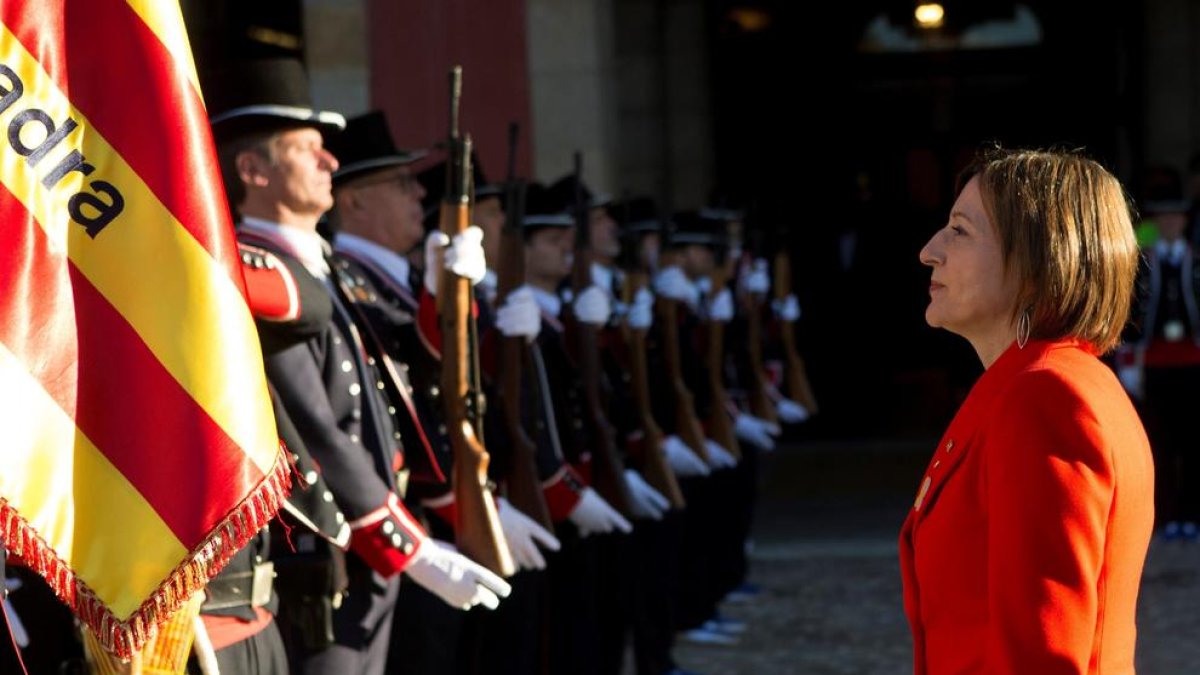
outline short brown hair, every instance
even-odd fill
[[[977,176],[984,204],[1000,239],[1006,270],[1016,275],[1022,286],[1013,313],[1014,320],[1023,312],[1030,311],[1030,338],[1039,339],[1080,338],[1104,353],[1116,347],[1128,317],[1139,254],[1132,223],[1130,200],[1118,180],[1098,163],[1075,152],[1047,150],[1008,150],[992,148],[985,150],[959,177],[959,189]]]

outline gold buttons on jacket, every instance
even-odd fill
[[[928,475],[924,480],[914,504],[914,510],[920,510],[931,486],[932,480]]]

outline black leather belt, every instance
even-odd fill
[[[270,600],[274,576],[274,565],[270,561],[253,566],[254,570],[221,575],[211,580],[205,590],[207,599],[202,606],[202,611],[227,609],[247,606],[256,607],[265,606]]]

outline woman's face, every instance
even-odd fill
[[[930,301],[925,313],[929,325],[949,330],[973,342],[992,341],[1012,333],[1012,311],[1017,298],[1018,284],[1006,273],[1001,246],[996,230],[985,210],[977,178],[972,178],[964,188],[953,206],[948,223],[934,235],[920,252],[920,261],[931,268]]]

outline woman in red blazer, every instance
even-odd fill
[[[1119,181],[1096,163],[1074,154],[1033,151],[992,151],[969,168],[948,222],[920,252],[921,262],[932,269],[927,322],[965,337],[986,367],[936,448],[900,537],[905,606],[914,639],[915,672],[920,675],[985,674],[1053,675],[1058,673],[1133,674],[1137,591],[1153,523],[1153,468],[1148,442],[1135,410],[1113,373],[1096,356],[1115,347],[1128,312],[1138,255],[1127,202]]]

